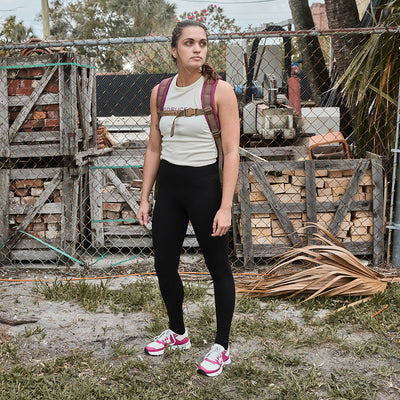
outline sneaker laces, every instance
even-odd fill
[[[173,335],[173,332],[169,329],[167,329],[153,339],[154,341],[158,341],[163,342],[163,343]]]
[[[210,351],[206,354],[205,359],[209,359],[211,361],[222,361],[222,350],[218,347],[214,345],[213,346]]]

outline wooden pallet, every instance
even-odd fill
[[[152,227],[151,222],[145,226],[140,226],[136,218],[136,214],[140,204],[141,184],[143,176],[142,171],[145,149],[127,149],[115,150],[109,155],[93,158],[92,164],[89,168],[89,183],[91,218],[91,225],[92,245],[95,249],[110,248],[139,248],[152,247]],[[199,247],[192,228],[189,224],[183,247]]]
[[[65,168],[46,168],[2,170],[4,187],[10,188],[9,192],[0,197],[2,214],[0,229],[1,246],[0,253],[0,260],[6,262],[10,260],[52,260],[62,258],[62,252],[74,257],[78,238],[77,226],[78,214],[78,200],[79,180],[76,174],[71,173],[71,169]],[[52,247],[61,251],[56,251]]]
[[[96,98],[95,71],[94,62],[89,58],[69,53],[61,53],[49,55],[9,57],[0,58],[0,123],[2,127],[0,131],[0,145],[5,145],[7,149],[5,157],[18,158],[39,157],[44,158],[71,155],[96,146]]]
[[[292,247],[310,243],[316,228],[309,228],[305,231],[300,229],[310,222],[317,223],[323,226],[343,243],[354,255],[372,255],[375,266],[381,264],[384,257],[384,183],[381,160],[358,159],[360,160],[321,160],[242,162],[240,166],[238,189],[238,201],[233,208],[236,215],[234,223],[234,241],[236,256],[244,258],[245,263],[253,262],[254,257],[270,257],[277,256]]]

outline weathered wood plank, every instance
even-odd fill
[[[249,180],[248,163],[240,163],[239,174],[240,196],[241,213],[242,235],[243,246],[244,256],[244,262],[246,267],[252,266],[254,259],[252,236],[251,217],[250,205],[249,188]]]
[[[118,192],[111,193],[109,192],[104,192],[103,195],[103,202],[112,203],[120,203],[125,202],[125,200],[123,196]],[[140,202],[141,194],[140,190],[136,192],[130,192],[132,199],[137,202]]]
[[[105,174],[110,181],[114,184],[116,188],[121,194],[126,202],[134,212],[136,214],[137,214],[139,207],[140,204],[132,197],[130,192],[117,176],[115,175],[114,171],[113,171],[109,169],[105,169]],[[149,222],[146,227],[146,229],[151,230],[151,226],[152,226],[151,222]]]
[[[0,69],[0,157],[9,157],[9,129],[8,94],[8,90],[7,71],[4,69]],[[0,64],[3,65],[3,63]]]
[[[281,147],[247,147],[244,149],[260,157],[264,156],[269,157],[269,156],[278,157],[290,156],[291,157],[299,156],[304,157],[308,157],[308,151],[306,147],[302,146],[285,146]]]
[[[307,218],[307,222],[313,223],[317,223],[317,217],[316,194],[316,190],[315,167],[315,160],[305,160],[306,192],[306,202]],[[314,234],[318,231],[317,227],[311,225],[307,229],[308,242],[310,245],[313,241],[312,239]]]
[[[36,102],[36,105],[44,105],[59,104],[59,94],[55,93],[44,93],[39,96],[39,97]],[[16,96],[10,96],[8,97],[9,101],[9,105],[10,107],[19,106],[24,106],[29,101],[30,97],[31,96],[18,95],[14,95]]]
[[[62,198],[63,212],[61,216],[61,247],[68,255],[74,256],[76,250],[77,230],[78,222],[77,215],[78,211],[79,183],[79,176],[74,169],[65,167],[63,170],[62,191]]]
[[[18,132],[15,136],[13,142],[13,143],[18,144],[16,143],[37,142],[54,142],[59,141],[60,133],[59,131],[39,131],[35,132]]]
[[[103,179],[103,175],[101,170],[97,169],[90,169],[89,172],[89,184],[90,202],[91,216],[92,244],[94,248],[100,248],[104,247],[105,243],[104,238],[104,224],[101,222],[92,222],[95,221],[99,221],[103,219],[103,203],[102,199]]]
[[[136,153],[125,153],[125,155],[117,156],[111,156],[99,157],[96,161],[96,167],[132,167],[130,166],[137,167],[142,167],[144,159],[144,153],[143,155],[138,152]]]
[[[125,239],[116,237],[107,236],[105,240],[105,247],[126,248],[133,248],[137,247],[138,248],[149,247],[149,248],[153,247],[152,237],[134,237]],[[185,237],[183,244],[183,248],[194,247],[199,247],[199,245],[196,238]]]
[[[61,214],[62,212],[62,203],[47,203],[49,204],[44,204],[40,210],[39,209],[38,214]],[[26,214],[30,212],[33,206],[31,205],[10,205],[10,212],[9,210],[10,215],[19,215]]]
[[[290,249],[290,247],[283,245],[270,245],[254,244],[254,257],[275,257],[280,255],[286,251]],[[356,243],[343,243],[348,250],[355,255],[368,255],[372,253],[372,242],[358,242]],[[239,257],[243,257],[243,245],[239,243],[236,254]]]
[[[148,236],[149,234],[148,230],[146,230],[143,226],[139,225],[105,225],[104,227],[104,231],[105,235],[126,236]]]
[[[384,234],[385,230],[384,225],[384,187],[383,168],[381,159],[371,160],[373,191],[373,216],[374,220],[373,225],[373,262],[375,266],[381,265],[384,261]]]
[[[45,157],[60,156],[60,144],[48,144],[44,145],[40,144],[35,145],[31,145],[16,145],[18,146],[12,145],[10,147],[10,157],[15,158],[20,158],[41,157]]]
[[[58,259],[61,255],[55,251],[50,249],[34,250],[30,249],[24,250],[16,249],[18,250],[11,250],[9,255],[9,259],[18,261],[22,260],[35,261],[50,261]]]
[[[301,244],[301,240],[299,236],[296,232],[287,214],[287,210],[285,208],[285,204],[281,203],[271,187],[271,186],[264,175],[260,166],[259,163],[251,163],[250,169],[253,173],[264,195],[272,207],[282,226],[284,230],[288,236],[293,245]]]
[[[50,68],[47,68],[45,72],[39,81],[38,85],[37,85],[29,99],[29,100],[23,107],[20,111],[17,117],[12,124],[9,130],[9,141],[12,142],[14,137],[17,133],[21,127],[23,123],[37,101],[39,97],[54,74],[58,66],[54,66]]]
[[[351,201],[349,208],[353,211],[372,211],[372,201],[362,200],[364,201]],[[273,213],[274,209],[267,203],[250,203],[250,211],[252,214],[257,213]],[[316,209],[317,213],[326,212],[336,212],[339,202],[318,202]],[[306,202],[300,203],[285,203],[285,208],[288,213],[306,212]]]
[[[12,169],[10,175],[11,180],[22,179],[49,179],[53,178],[56,173],[61,169],[59,168],[29,168],[25,169]]]
[[[58,55],[52,55],[43,54],[39,55],[19,56],[8,57],[2,58],[3,65],[9,67],[20,67],[20,69],[24,69],[28,65],[32,66],[35,65],[51,64],[56,63],[60,61]]]
[[[79,68],[77,75],[77,104],[79,112],[80,125],[82,129],[83,135],[83,150],[87,150],[89,147],[90,116],[90,107],[88,89],[88,82],[87,69]]]
[[[9,124],[8,101],[7,71],[4,69],[0,69],[0,157],[8,157],[10,153],[8,130]],[[8,190],[10,183],[10,170],[1,165],[0,166],[0,244],[4,243],[9,238],[9,195]],[[1,65],[5,65],[2,62]]]
[[[358,185],[365,172],[370,164],[370,160],[363,159],[358,161],[358,164],[354,171],[347,189],[340,202],[337,210],[328,228],[329,232],[333,235],[336,236],[345,216],[348,212],[353,198],[357,191]]]
[[[77,89],[76,85],[77,73],[77,66],[59,66],[59,71],[60,113],[60,148],[61,154],[68,155],[75,155],[78,151],[76,133],[78,127],[77,114]]]
[[[21,237],[21,238],[15,245],[13,249],[19,250],[22,249],[30,249],[34,250],[39,249],[50,249],[46,244],[42,243],[37,240],[30,238],[29,238],[25,235]],[[60,246],[60,240],[58,239],[43,239],[44,242],[57,248],[61,247]]]

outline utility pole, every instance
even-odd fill
[[[49,13],[49,9],[48,0],[41,0],[42,11],[42,15],[43,35],[43,39],[47,41],[50,37],[50,32]]]

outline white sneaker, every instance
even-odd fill
[[[198,368],[198,372],[203,375],[207,376],[212,377],[218,376],[223,371],[223,366],[231,363],[230,353],[230,349],[226,350],[225,351],[224,347],[218,344],[214,344],[211,349],[206,355],[204,359]]]
[[[188,335],[187,329],[186,328],[184,334],[180,335],[177,334],[171,330],[167,329],[158,336],[154,338],[152,342],[148,344],[145,348],[145,352],[149,355],[162,355],[168,345],[171,349],[190,349],[191,345]]]

